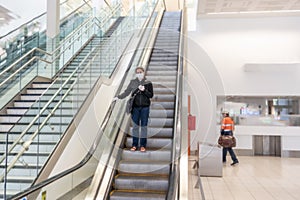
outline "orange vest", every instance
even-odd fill
[[[227,131],[233,131],[234,129],[234,124],[233,120],[229,117],[225,117],[224,119],[223,117],[221,128],[223,130],[226,132]]]

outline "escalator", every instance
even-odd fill
[[[182,69],[177,66],[182,64],[179,54],[179,36],[181,12],[165,12],[156,40],[150,59],[144,58],[149,63],[146,69],[146,75],[148,79],[152,81],[154,88],[154,96],[152,100],[149,124],[147,152],[142,152],[138,151],[134,152],[129,151],[131,144],[130,126],[122,127],[128,123],[129,116],[125,114],[124,105],[125,101],[120,101],[115,104],[111,104],[97,133],[94,142],[86,152],[86,156],[77,164],[58,174],[36,183],[31,187],[11,197],[11,199],[40,199],[46,197],[50,199],[95,199],[98,195],[97,199],[166,199],[174,195],[170,191],[177,195],[176,189],[178,186],[178,179],[174,178],[174,164],[178,154],[177,148],[178,140],[176,137],[181,135],[177,128],[180,123],[178,120],[179,99],[181,98],[180,90],[181,80],[182,76],[178,75]],[[122,91],[122,87],[132,78],[135,65],[129,63],[141,63],[140,54],[128,63],[128,69],[124,75],[118,92]],[[122,129],[130,133],[127,135],[122,134]],[[160,17],[158,17],[155,23],[160,22]],[[123,145],[124,149],[115,148]],[[105,195],[105,198],[99,198],[99,196]],[[150,37],[145,34],[144,38]],[[157,15],[153,14],[154,19]],[[161,8],[163,4],[161,0]],[[162,12],[158,14],[161,16]]]
[[[117,167],[109,196],[110,200],[121,200],[150,199],[154,200],[159,199],[166,199],[169,187],[170,173],[170,168],[172,160],[172,153],[174,126],[174,117],[177,76],[179,47],[180,34],[181,12],[165,12],[162,19],[158,33],[150,59],[146,74],[147,79],[153,82],[154,95],[150,109],[150,115],[148,127],[147,152],[142,152],[138,151],[132,152],[130,149],[132,142],[131,134],[129,133],[126,138],[124,147],[121,151],[120,160]]]
[[[0,142],[4,148],[1,148],[0,153],[1,160],[5,153],[5,143],[10,147],[15,143],[15,147],[8,153],[8,161],[11,162],[24,147],[26,150],[18,160],[9,173],[6,180],[8,197],[30,186],[57,144],[72,121],[77,111],[90,91],[92,86],[90,83],[95,83],[100,76],[109,77],[115,68],[108,67],[110,63],[106,63],[100,60],[105,52],[105,47],[109,41],[109,38],[118,27],[124,18],[122,16],[120,20],[116,20],[109,30],[111,31],[103,38],[95,35],[85,47],[58,73],[53,81],[40,78],[28,85],[26,89],[5,108],[0,116]],[[50,103],[47,108],[33,124],[24,136],[16,143],[25,128],[29,126],[32,121],[55,94],[57,95]],[[70,88],[72,89],[68,95],[56,110],[52,111]],[[29,147],[26,143],[33,136],[36,130],[40,130],[38,134],[31,143]],[[47,121],[43,128],[39,128],[41,124],[46,117],[51,114],[51,120]],[[6,167],[2,159],[0,166],[1,174],[3,174]],[[80,79],[80,83],[74,90],[72,86],[83,73]],[[0,185],[3,189],[3,178]],[[86,67],[90,64],[88,71]],[[0,198],[4,198],[1,193]]]

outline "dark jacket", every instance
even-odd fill
[[[145,107],[150,106],[151,103],[150,98],[154,97],[153,96],[153,86],[151,82],[145,79],[144,79],[141,81],[140,82],[137,78],[132,80],[131,80],[124,92],[117,96],[118,98],[122,99],[129,95],[130,93],[132,97],[135,93],[136,95],[133,104],[134,107]],[[140,91],[138,88],[139,85],[143,85],[145,88],[145,90],[144,91]]]

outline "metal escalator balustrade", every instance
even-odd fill
[[[179,42],[180,34],[181,12],[165,12],[160,26],[154,47],[149,61],[149,65],[146,73],[147,79],[152,81],[154,89],[154,95],[150,109],[150,115],[148,127],[147,152],[134,151],[130,151],[132,140],[130,133],[127,137],[125,147],[122,151],[121,159],[117,167],[117,170],[113,185],[113,189],[110,194],[109,200],[132,200],[141,199],[145,200],[149,199],[153,200],[162,199],[166,199],[169,187],[170,168],[172,155],[174,120],[175,99],[176,89],[178,60]]]

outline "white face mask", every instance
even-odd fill
[[[144,73],[137,73],[136,76],[140,81],[144,78]]]

